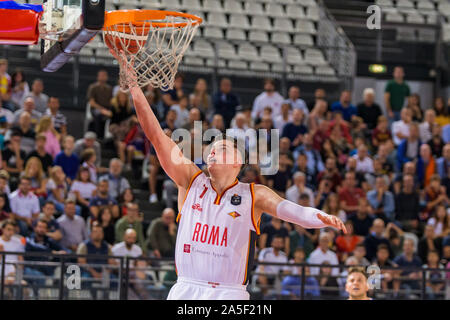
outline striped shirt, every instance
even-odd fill
[[[51,114],[51,113],[50,109],[47,109],[45,113],[45,115],[51,116],[54,128],[59,132],[61,131],[61,127],[66,125],[67,123],[66,115],[65,117],[61,112],[57,112],[56,115]]]

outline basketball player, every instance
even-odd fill
[[[366,295],[369,289],[368,282],[368,278],[366,273],[363,268],[354,267],[349,269],[349,271],[345,287],[346,287],[346,291],[349,295],[348,300],[373,300]]]
[[[259,221],[263,212],[288,222],[300,225],[306,228],[321,228],[329,226],[346,231],[342,221],[317,209],[303,207],[282,198],[266,186],[242,183],[236,180],[241,168],[245,163],[243,154],[238,149],[232,139],[226,138],[214,142],[206,161],[209,176],[204,173],[192,162],[186,159],[175,142],[165,134],[136,81],[136,73],[127,63],[123,52],[118,56],[110,52],[118,59],[130,90],[140,123],[146,135],[154,147],[162,167],[178,188],[178,203],[179,213],[177,219],[179,224],[175,252],[175,267],[179,278],[171,290],[167,299],[248,300],[250,295],[246,290],[251,265],[254,255],[256,236],[259,232]]]

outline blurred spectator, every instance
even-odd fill
[[[276,236],[279,236],[283,238],[283,242],[284,246],[283,248],[285,252],[289,252],[290,245],[289,240],[289,233],[287,229],[283,225],[281,220],[275,217],[271,217],[270,223],[263,226],[261,230],[261,234],[259,238],[259,249],[261,250],[267,247],[272,243],[272,239]]]
[[[314,206],[314,194],[312,190],[310,188],[306,187],[306,177],[304,173],[302,172],[295,172],[293,176],[293,185],[287,189],[286,194],[286,199],[295,203],[297,203],[299,198],[301,194],[305,193],[308,195],[309,199],[309,206],[312,207]]]
[[[380,107],[375,101],[375,93],[374,89],[370,88],[366,88],[363,92],[363,102],[357,105],[357,115],[362,118],[364,122],[369,130],[374,130],[377,125],[378,118],[383,114]]]
[[[292,122],[292,107],[290,103],[286,102],[282,104],[281,109],[280,115],[276,116],[274,119],[274,127],[282,132],[284,128],[287,123]]]
[[[43,134],[38,134],[37,136],[36,134],[35,146],[35,150],[31,151],[27,156],[26,160],[25,165],[26,166],[29,160],[34,157],[39,159],[41,162],[43,171],[47,174],[49,173],[49,169],[52,167],[53,163],[53,159],[51,155],[47,153],[45,148],[47,137]]]
[[[335,193],[330,193],[326,199],[323,208],[324,211],[331,215],[333,215],[339,218],[344,222],[347,220],[347,216],[344,210],[341,208],[338,195]]]
[[[420,284],[421,274],[420,269],[422,266],[422,262],[420,258],[415,254],[414,242],[409,238],[404,240],[403,245],[403,253],[395,258],[394,261],[399,267],[415,267],[419,270],[404,270],[399,274],[403,278],[407,278],[404,280],[394,280],[394,289],[397,294],[399,289],[405,290],[404,296],[407,298],[412,298],[413,290],[420,290]]]
[[[18,189],[12,193],[9,197],[10,205],[12,213],[12,217],[16,220],[19,226],[21,235],[26,236],[28,235],[28,231],[32,224],[33,219],[37,218],[40,212],[39,199],[30,191],[31,187],[31,180],[27,177],[22,177],[19,184]]]
[[[403,165],[407,162],[409,162],[415,159],[419,156],[421,148],[421,142],[419,139],[419,133],[417,124],[411,123],[409,127],[409,136],[400,143],[398,147],[397,156],[397,170],[400,171],[403,169]]]
[[[76,215],[76,205],[74,200],[70,199],[65,201],[64,214],[56,220],[59,225],[63,236],[60,242],[62,246],[74,252],[76,252],[79,244],[88,239],[88,235],[86,225],[84,219],[81,217]]]
[[[337,188],[341,183],[342,178],[337,167],[336,163],[336,159],[332,158],[327,158],[325,164],[325,169],[317,175],[317,179],[319,183],[319,187],[322,180],[323,179],[329,179],[331,185],[330,187],[333,192],[336,192]]]
[[[56,241],[61,241],[62,237],[61,229],[57,221],[54,216],[56,212],[56,209],[54,203],[50,201],[46,201],[42,207],[42,211],[40,215],[39,214],[39,219],[42,219],[47,221],[47,233],[46,235],[50,238]]]
[[[86,168],[89,170],[90,181],[93,183],[97,183],[97,172],[99,171],[99,167],[98,169],[95,164],[96,162],[96,157],[95,150],[92,148],[86,148],[82,153],[80,159],[81,157],[81,163],[82,161],[81,167]]]
[[[293,230],[289,232],[290,253],[289,256],[295,256],[295,252],[299,249],[303,250],[305,256],[308,257],[314,249],[314,236],[309,231],[302,227],[298,225],[294,225]]]
[[[12,127],[9,132],[7,132],[5,139],[7,140],[12,132],[18,132],[21,136],[21,142],[20,146],[22,150],[26,153],[30,153],[34,149],[35,139],[35,132],[31,125],[31,120],[29,112],[23,112],[20,116],[18,125]]]
[[[326,99],[326,91],[322,88],[316,88],[314,92],[314,99],[309,102],[308,105],[309,110],[311,111],[316,107],[318,102],[325,102],[326,108],[328,111],[328,103]]]
[[[53,126],[51,116],[43,116],[36,127],[36,134],[42,134],[46,136],[46,140],[44,148],[46,152],[54,158],[61,152],[60,141],[61,137],[59,133],[55,129]]]
[[[300,109],[294,109],[292,113],[292,121],[285,124],[282,132],[281,137],[288,137],[291,142],[291,150],[293,150],[300,145],[303,141],[304,134],[307,132],[307,127],[303,124],[304,118],[304,112]]]
[[[226,128],[230,127],[231,120],[232,120],[236,112],[236,109],[240,104],[238,97],[232,92],[232,84],[230,78],[222,78],[220,82],[219,91],[215,93],[213,97],[214,113],[216,114],[220,114],[223,118]]]
[[[167,208],[163,210],[161,217],[153,220],[147,230],[147,241],[145,246],[152,255],[158,258],[164,257],[165,258],[173,258],[175,255],[175,248],[177,232],[177,226],[175,222],[175,211],[171,208]]]
[[[23,104],[23,108],[19,109],[13,113],[14,117],[13,124],[18,124],[19,122],[20,117],[23,112],[27,112],[30,114],[31,118],[31,124],[33,128],[36,126],[39,121],[42,114],[36,110],[35,109],[35,103],[32,97],[26,97],[24,100]]]
[[[357,265],[361,265],[366,267],[370,265],[370,264],[369,260],[365,258],[366,252],[366,251],[365,247],[363,243],[358,243],[355,247],[352,257],[355,259]]]
[[[337,237],[335,243],[336,241],[337,254],[340,261],[345,261],[355,250],[358,244],[362,242],[363,238],[360,236],[354,234],[353,224],[350,220],[345,222],[345,226],[347,230],[347,234],[342,234]],[[365,254],[365,249],[364,252]]]
[[[13,123],[14,119],[14,117],[13,113],[9,110],[3,107],[2,103],[0,98],[0,146],[2,150],[3,148],[4,140],[8,129],[10,128]]]
[[[269,107],[272,111],[272,115],[271,115],[273,119],[277,117],[281,112],[281,106],[284,100],[282,96],[276,91],[275,81],[269,78],[264,80],[264,91],[256,97],[253,104],[252,113],[252,118],[257,119],[262,117],[264,108]]]
[[[280,235],[275,235],[271,240],[271,246],[263,249],[259,252],[258,259],[259,262],[274,263],[287,263],[288,259],[286,253],[282,251],[284,247],[285,249],[284,237]],[[256,270],[257,276],[257,282],[261,287],[263,294],[267,294],[268,289],[275,284],[275,281],[278,275],[284,270],[289,270],[289,267],[285,266],[273,265],[258,265]]]
[[[356,172],[367,173],[371,173],[374,171],[372,158],[368,155],[368,150],[366,145],[362,144],[358,147],[357,152],[358,153],[352,157],[356,159]]]
[[[449,202],[446,192],[445,187],[441,185],[440,180],[440,176],[436,174],[431,176],[429,186],[425,187],[424,192],[425,196],[424,198],[426,206],[420,214],[420,219],[425,222],[430,216],[438,205],[441,204],[447,206]]]
[[[422,261],[426,261],[429,252],[434,250],[441,254],[442,250],[442,238],[436,236],[433,225],[426,225],[424,228],[424,233],[418,244],[418,255],[421,259]]]
[[[338,265],[339,263],[336,253],[332,251],[329,247],[332,240],[328,237],[330,236],[326,233],[321,233],[319,237],[319,245],[310,255],[308,259],[308,263],[314,265],[318,265],[322,264],[326,261],[332,265]],[[317,267],[311,267],[311,275],[319,275],[321,268]],[[337,276],[339,272],[339,268],[333,268],[331,272],[332,276]]]
[[[187,123],[186,122],[184,126],[182,126],[183,129],[190,130],[194,129],[194,126],[196,122],[201,122],[202,120],[202,115],[199,109],[194,107],[189,110],[189,115]]]
[[[441,157],[445,143],[442,137],[443,136],[441,128],[438,124],[434,124],[431,130],[432,130],[432,135],[431,139],[427,142],[431,149],[433,157],[434,156],[436,160],[437,159]]]
[[[30,191],[36,195],[39,199],[40,203],[44,201],[47,197],[47,191],[46,187],[47,183],[47,176],[43,170],[41,161],[36,157],[30,158],[25,167],[25,170],[21,173],[21,177],[25,176],[30,179],[31,183],[31,187]]]
[[[124,241],[117,243],[113,246],[111,250],[113,255],[116,256],[132,257],[135,258],[142,256],[143,252],[141,248],[136,244],[137,234],[134,229],[130,228],[125,231],[124,236]]]
[[[335,102],[331,105],[331,111],[335,113],[338,112],[342,114],[342,118],[349,123],[352,119],[352,117],[357,115],[357,109],[351,102],[351,92],[347,90],[345,90],[341,92],[341,93],[339,101]]]
[[[425,271],[426,287],[427,298],[433,300],[444,293],[445,281],[445,274],[444,270],[445,268],[443,264],[439,263],[439,254],[436,250],[432,250],[428,252],[426,261],[428,262],[421,267],[425,268],[442,269],[442,271],[436,270],[429,271]]]
[[[388,246],[389,250],[391,251],[389,240],[384,236],[385,228],[385,222],[381,219],[378,218],[373,221],[371,232],[364,240],[364,244],[366,249],[366,257],[370,262],[376,257],[376,253],[377,249],[380,244],[384,244]]]
[[[196,82],[193,92],[189,96],[189,103],[191,107],[199,109],[208,121],[211,120],[214,111],[212,107],[211,98],[208,92],[208,86],[206,80],[202,78],[198,78]]]
[[[26,95],[24,95],[24,102],[29,96],[33,99],[36,110],[37,111],[42,114],[46,111],[47,106],[49,98],[44,92],[43,94],[44,88],[44,84],[42,80],[40,79],[35,79],[32,84],[30,93]]]
[[[419,157],[417,163],[417,173],[419,181],[423,187],[427,187],[429,185],[431,177],[435,174],[436,170],[436,162],[431,152],[431,147],[427,144],[421,144],[420,149]]]
[[[135,202],[135,197],[131,188],[128,188],[123,192],[119,198],[118,202],[120,207],[121,215],[121,216],[125,216],[127,213],[127,204],[130,203]]]
[[[83,152],[83,151],[89,148],[90,148],[94,149],[96,156],[96,161],[95,165],[99,167],[101,164],[101,147],[100,143],[96,140],[97,136],[95,132],[91,132],[89,131],[84,134],[84,135],[83,139],[78,139],[75,143],[75,145],[73,151],[77,156],[80,159]]]
[[[393,194],[388,190],[388,176],[377,176],[375,184],[375,188],[367,193],[367,198],[372,208],[372,212],[375,216],[380,218],[384,220],[385,222],[394,220],[395,206],[395,202]]]
[[[412,120],[418,122],[422,122],[423,118],[423,114],[422,109],[420,103],[420,95],[416,93],[412,93],[408,98],[407,103],[405,108],[407,108],[411,110]]]
[[[73,153],[74,147],[74,138],[69,135],[64,138],[63,145],[63,150],[55,157],[54,164],[56,166],[60,166],[66,175],[70,180],[74,180],[78,171],[79,165],[80,165],[80,161],[77,155]]]
[[[425,120],[419,125],[420,139],[423,143],[427,143],[432,138],[432,134],[433,128],[436,123],[435,120],[436,116],[434,110],[432,109],[428,109],[425,113]]]
[[[225,133],[225,127],[224,120],[223,116],[219,114],[215,114],[212,118],[211,125],[210,124],[211,129],[216,129],[223,133]]]
[[[331,263],[328,261],[324,261],[321,263],[322,267],[321,266],[319,274],[317,277],[320,287],[320,295],[329,299],[337,299],[339,296],[339,288],[337,280],[336,275],[332,273],[332,268],[327,266]]]
[[[66,180],[66,176],[61,167],[59,166],[54,166],[50,171],[50,177],[47,183],[48,200],[53,202],[58,212],[64,212],[64,203],[67,198],[69,194],[69,190],[70,186]],[[78,206],[77,210],[77,214],[79,215],[81,214],[81,210]]]
[[[444,99],[441,97],[437,97],[436,99],[435,97],[433,109],[435,111],[436,117],[435,119],[436,123],[443,127],[449,124],[450,124],[450,115],[448,111],[448,107],[445,103]]]
[[[104,239],[108,244],[113,245],[115,242],[115,227],[112,214],[110,208],[108,207],[102,207],[104,208],[100,209],[99,214],[98,221],[101,226],[103,229],[104,235]]]
[[[0,59],[0,99],[7,108],[10,109],[12,108],[9,103],[11,96],[11,76],[7,73],[8,69],[8,61],[5,59]]]
[[[77,175],[76,180],[72,184],[70,190],[71,193],[75,194],[76,200],[77,205],[81,207],[81,214],[86,220],[89,216],[89,207],[90,201],[94,196],[95,192],[97,188],[96,184],[92,183],[90,177],[90,173],[89,169],[85,167],[81,167]]]
[[[112,117],[111,106],[111,101],[113,93],[112,91],[112,87],[107,83],[108,79],[108,74],[106,70],[99,70],[97,74],[97,82],[93,83],[88,87],[87,96],[90,105],[93,118],[92,126],[94,131],[99,139],[103,139],[104,135],[105,128],[105,124],[107,119]]]
[[[14,109],[18,109],[21,108],[24,97],[28,95],[30,91],[30,88],[27,82],[26,83],[25,75],[22,69],[17,68],[13,74],[12,73],[11,82],[11,100],[14,104]]]
[[[434,229],[434,233],[436,237],[443,238],[450,235],[450,221],[449,214],[447,211],[447,207],[441,204],[438,204],[435,209],[433,215],[428,219],[427,224],[432,226]]]
[[[292,185],[291,174],[292,168],[291,164],[293,163],[291,162],[286,154],[279,154],[279,166],[276,174],[267,177],[267,186],[273,190],[282,197],[285,197],[286,190]],[[311,197],[310,203],[312,203],[313,197]]]
[[[388,123],[388,119],[383,115],[382,115],[377,118],[377,124],[375,128],[373,129],[372,134],[372,145],[376,148],[380,147],[383,143],[391,139],[392,138]]]
[[[309,114],[309,110],[304,100],[300,98],[300,88],[297,86],[291,86],[288,91],[288,99],[285,100],[285,103],[287,103],[291,105],[293,109],[299,109],[303,111],[305,118],[307,118]]]
[[[67,133],[67,121],[66,116],[65,116],[59,111],[60,107],[60,105],[59,98],[53,96],[49,98],[48,107],[45,113],[45,115],[50,116],[52,120],[53,127],[63,138]]]
[[[24,244],[20,237],[16,236],[15,231],[17,226],[14,220],[9,219],[4,221],[1,225],[1,229],[2,231],[0,239],[0,252],[16,252],[21,253],[25,251]],[[8,281],[9,279],[14,280],[16,272],[16,267],[18,263],[23,261],[23,256],[15,254],[13,255],[5,255],[5,262],[4,271],[5,280]],[[0,270],[4,268],[0,262],[0,264]]]
[[[298,154],[302,153],[306,154],[308,159],[307,164],[310,172],[316,175],[325,170],[321,154],[313,148],[313,135],[309,133],[305,133],[303,137],[303,143],[295,149],[293,154],[294,158],[298,158]]]
[[[182,74],[178,73],[175,76],[173,89],[171,89],[162,92],[162,100],[165,111],[166,112],[174,105],[178,103],[182,96],[186,95],[185,94],[183,89],[184,77]]]
[[[98,218],[98,214],[100,210],[104,207],[109,207],[113,215],[113,219],[118,219],[120,214],[118,205],[116,200],[109,196],[109,183],[106,177],[101,177],[97,185],[96,195],[91,198],[89,205],[91,215],[94,220]]]
[[[139,211],[139,205],[136,203],[129,203],[127,206],[127,215],[118,220],[115,225],[115,231],[116,243],[123,241],[124,234],[127,229],[131,228],[135,230],[137,234],[137,244],[145,251],[144,241],[144,237],[142,219],[142,215]]]
[[[408,138],[410,134],[410,126],[412,123],[412,118],[411,111],[406,108],[402,108],[400,115],[400,120],[396,121],[392,125],[391,130],[393,138],[394,144],[397,146],[399,146],[403,140]],[[417,131],[415,132],[416,134],[412,141],[418,140],[419,134],[418,127],[416,126]]]
[[[370,229],[373,223],[373,219],[370,214],[371,208],[366,198],[360,198],[358,202],[358,209],[356,214],[349,215],[348,220],[352,221],[354,229],[355,234],[359,236],[365,237],[369,235]]]
[[[180,128],[187,124],[189,120],[189,112],[188,108],[189,104],[189,101],[187,96],[181,96],[176,104],[173,104],[170,108],[170,110],[174,110],[177,114],[175,122],[175,126],[176,128]]]
[[[405,103],[405,98],[410,97],[410,89],[408,84],[404,80],[404,72],[403,67],[399,66],[395,66],[393,73],[393,79],[387,82],[385,89],[384,101],[388,113],[388,117],[393,121],[399,120],[400,116],[400,111],[403,107]]]
[[[9,202],[8,195],[3,193],[0,193],[0,222],[11,218],[9,206]],[[1,236],[1,232],[0,234]]]
[[[125,190],[130,188],[130,184],[126,178],[122,176],[122,172],[123,164],[120,159],[114,158],[109,161],[109,173],[102,177],[108,181],[109,185],[109,196],[117,201],[118,198]]]
[[[395,195],[395,220],[399,222],[405,230],[417,229],[419,221],[420,206],[420,202],[419,195],[414,187],[414,179],[412,175],[403,175],[403,185],[401,191]]]
[[[341,208],[345,211],[347,215],[354,213],[358,210],[358,202],[359,198],[365,198],[365,192],[361,189],[356,187],[356,176],[354,172],[346,172],[344,182],[343,180],[343,185],[339,192],[339,197]]]
[[[393,288],[393,284],[392,280],[398,271],[391,269],[384,269],[387,268],[394,268],[398,265],[392,261],[389,257],[390,253],[389,247],[385,244],[381,244],[377,247],[376,256],[373,260],[373,265],[378,266],[381,270],[381,276],[382,274],[381,283],[381,287],[384,291],[388,289],[390,290]]]
[[[2,168],[10,175],[11,183],[15,186],[18,178],[20,174],[24,167],[24,160],[26,156],[25,151],[21,149],[21,136],[20,132],[14,131],[10,134],[9,140],[5,141],[5,148],[2,152]]]

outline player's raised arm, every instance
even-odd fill
[[[135,71],[129,65],[123,52],[119,57],[111,49],[110,51],[119,62],[121,66],[121,72],[126,72],[126,80],[129,87],[133,100],[139,122],[147,137],[150,141],[155,149],[157,156],[162,167],[171,179],[180,187],[187,188],[190,180],[193,175],[200,170],[192,161],[184,157],[178,145],[169,137],[165,134],[147,101],[141,89],[138,85]]]
[[[309,207],[304,207],[282,198],[271,189],[263,185],[255,185],[255,211],[258,218],[264,212],[287,222],[299,225],[305,228],[323,228],[329,226],[342,230],[346,233],[347,231],[342,221],[338,217],[327,214],[320,210]]]

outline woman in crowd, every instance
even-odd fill
[[[111,102],[112,108],[112,116],[109,128],[110,131],[113,136],[114,142],[118,148],[118,143],[124,139],[129,129],[129,121],[130,117],[134,114],[131,102],[128,93],[118,89],[116,96],[112,98]]]
[[[435,122],[439,124],[442,127],[448,124],[450,124],[450,115],[448,111],[448,107],[445,103],[444,99],[442,97],[438,97],[434,100],[434,104],[433,108],[436,114]]]
[[[82,167],[86,167],[89,171],[90,177],[91,182],[95,184],[97,183],[97,175],[98,169],[96,166],[96,154],[94,149],[92,148],[87,148],[82,152],[81,157]]]
[[[340,261],[345,261],[352,254],[356,247],[363,239],[359,236],[354,234],[353,223],[349,220],[344,223],[348,233],[339,235],[336,239],[337,254]]]
[[[53,160],[57,154],[61,152],[60,141],[61,136],[60,135],[53,126],[52,119],[50,116],[43,116],[40,120],[36,128],[36,134],[43,134],[46,136],[45,151],[52,156]]]
[[[346,215],[345,211],[341,209],[338,195],[335,193],[331,193],[327,198],[323,207],[323,211],[327,212],[329,214],[336,216],[342,220],[344,223],[346,220]]]
[[[36,157],[31,157],[27,162],[25,169],[21,175],[27,177],[31,179],[31,190],[39,199],[42,205],[47,196],[47,178],[45,173],[42,167],[42,164],[40,159]]]
[[[115,231],[112,214],[110,208],[108,207],[104,207],[100,209],[98,221],[103,229],[104,235],[104,239],[108,244],[113,245],[115,242]]]
[[[89,203],[93,196],[97,188],[96,184],[92,183],[91,181],[89,168],[85,167],[80,167],[76,178],[74,182],[72,183],[70,191],[71,193],[75,194],[77,205],[81,207],[82,212],[82,216],[86,219],[88,218],[90,214],[89,207]]]
[[[64,201],[68,198],[70,185],[68,183],[66,179],[66,175],[60,166],[54,166],[50,171],[50,178],[47,183],[47,191],[49,195],[47,200],[52,201],[55,205],[56,210],[61,213],[64,212]],[[76,209],[76,214],[81,216],[81,209],[77,204]]]
[[[121,216],[126,216],[127,214],[127,204],[132,203],[135,201],[135,197],[132,191],[132,189],[128,188],[120,195],[119,199],[119,203],[121,214]]]
[[[19,69],[16,69],[11,78],[11,100],[14,104],[16,108],[17,109],[21,108],[23,99],[27,96],[30,91],[29,85],[28,84],[25,79],[25,76],[22,70],[18,68]]]
[[[442,204],[438,204],[440,205],[437,205],[432,216],[428,219],[427,224],[433,226],[434,230],[435,236],[443,238],[449,235],[450,235],[450,222],[449,215],[446,208],[447,207]]]
[[[422,122],[423,118],[423,112],[421,108],[420,99],[420,95],[416,93],[412,93],[408,98],[408,102],[406,108],[410,109],[412,115],[413,121],[420,122]]]
[[[210,121],[213,114],[213,109],[211,103],[211,98],[208,93],[208,89],[206,80],[202,78],[199,78],[196,83],[194,88],[194,92],[189,96],[189,100],[191,108],[194,107],[198,108],[204,115],[207,120]]]

